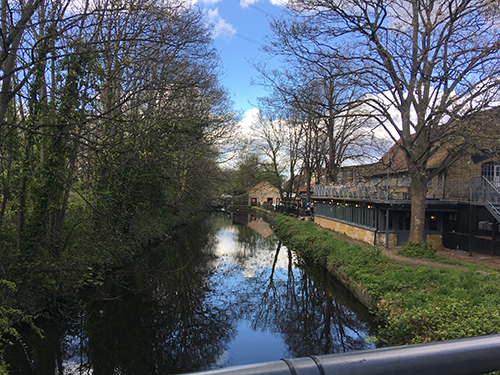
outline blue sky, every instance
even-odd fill
[[[215,45],[221,55],[223,68],[222,83],[228,90],[234,103],[234,109],[240,112],[244,115],[257,106],[257,97],[266,96],[267,92],[261,87],[251,84],[252,80],[258,78],[258,74],[249,62],[268,60],[270,57],[260,51],[261,46],[265,43],[265,37],[270,34],[269,22],[274,18],[280,18],[285,12],[284,0],[198,0],[196,4],[206,12],[207,20],[214,24],[214,35]],[[270,63],[277,67],[278,61],[271,61]]]

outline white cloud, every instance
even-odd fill
[[[225,21],[219,14],[218,8],[208,10],[208,19],[214,26],[213,35],[214,39],[224,33],[232,35],[236,34],[236,31],[233,26]]]
[[[240,0],[240,6],[243,8],[247,8],[252,5],[258,2],[260,0]],[[269,1],[272,5],[279,6],[285,6],[288,4],[288,0],[269,0]]]
[[[253,127],[258,123],[259,119],[260,110],[256,108],[252,108],[245,113],[243,119],[239,122],[238,127],[239,132],[244,136],[247,136],[251,134],[252,130]]]
[[[200,3],[208,5],[212,5],[218,3],[223,0],[199,0]]]
[[[240,0],[240,5],[242,8],[246,8],[250,5],[254,4],[255,3],[259,1],[257,0]]]
[[[219,160],[227,167],[234,168],[242,151],[254,138],[254,131],[252,130],[258,122],[260,111],[256,108],[252,108],[245,113],[237,125],[233,139],[237,147],[231,147],[227,150],[222,152]]]
[[[286,6],[288,2],[287,0],[270,0],[270,1],[272,5],[281,6]]]

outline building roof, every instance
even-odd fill
[[[393,145],[382,157],[378,162],[373,164],[362,166],[371,176],[384,175],[395,173],[401,174],[408,171],[404,153],[398,142]],[[491,141],[492,137],[498,130],[498,124],[500,117],[500,106],[487,111],[477,113],[456,123],[462,126],[470,127],[474,125],[473,129],[477,129],[476,133],[479,138],[482,136]],[[440,167],[445,159],[448,155],[447,145],[438,145],[433,148],[439,147],[433,155],[429,159],[427,163],[427,169],[430,170]]]
[[[265,187],[273,188],[277,190],[278,190],[275,186],[270,183],[266,181],[265,181],[260,182],[260,183],[248,190],[246,194],[250,194],[254,192],[256,192]]]
[[[362,166],[368,170],[370,174],[374,176],[379,175],[385,175],[393,173],[404,173],[408,171],[404,153],[399,144],[395,143],[388,152],[386,152],[378,162],[370,165]],[[427,169],[436,169],[442,162],[448,153],[443,149],[438,149],[434,155],[432,155],[427,164]]]

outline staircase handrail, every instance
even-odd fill
[[[485,199],[486,202],[491,203],[492,201],[496,202],[500,202],[500,190],[489,180],[484,176],[482,176],[483,178],[483,183],[486,182],[486,185],[490,190],[486,196]],[[496,198],[493,200],[487,198],[490,198],[490,193],[494,193],[492,195],[492,197]]]

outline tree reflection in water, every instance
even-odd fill
[[[180,233],[171,241],[155,248],[133,263],[114,273],[92,296],[72,321],[62,320],[45,324],[46,337],[43,341],[28,333],[25,337],[30,363],[20,348],[10,348],[6,355],[11,365],[10,374],[52,374],[56,373],[111,374],[166,374],[196,371],[233,364],[252,363],[262,357],[235,353],[242,348],[238,343],[244,342],[243,351],[267,350],[241,340],[250,334],[241,328],[245,324],[270,343],[280,342],[275,353],[264,353],[268,360],[369,348],[364,339],[370,329],[368,324],[360,320],[357,315],[310,277],[311,269],[306,272],[294,266],[295,260],[291,251],[282,246],[274,236],[262,237],[246,225],[247,214],[229,216],[214,213],[204,223]]]
[[[290,250],[285,249],[288,259],[288,266],[286,270],[286,277],[275,277],[276,269],[276,261],[282,248],[279,242],[276,247],[275,259],[270,269],[255,277],[250,288],[250,295],[259,295],[261,299],[252,304],[241,303],[244,318],[251,321],[253,330],[269,331],[280,334],[286,344],[290,357],[298,357],[366,349],[370,347],[364,340],[370,330],[369,324],[359,319],[357,314],[340,302],[302,270],[297,269],[293,266],[294,258]],[[243,300],[249,300],[248,296],[243,296]]]

